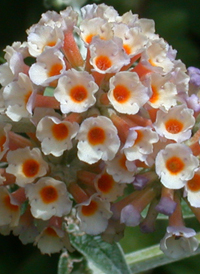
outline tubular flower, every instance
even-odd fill
[[[111,175],[106,172],[101,173],[103,174],[98,175],[94,182],[95,186],[96,189],[102,199],[110,201],[114,201],[123,194],[124,189],[126,186],[126,184],[118,183],[113,179],[112,175]]]
[[[181,188],[185,185],[187,181],[193,178],[195,170],[199,164],[199,160],[192,154],[190,149],[186,145],[182,144],[168,144],[166,148],[160,151],[157,155],[155,162],[156,168],[156,172],[160,178],[161,182],[165,187],[173,189],[177,189]]]
[[[27,148],[19,148],[13,151],[9,151],[7,155],[8,167],[6,168],[6,172],[9,173],[13,174],[16,178],[16,184],[20,186],[24,186],[29,183],[33,182],[36,178],[44,176],[47,172],[48,168],[48,164],[43,160],[42,155],[39,149],[40,148],[33,148],[31,151],[29,147],[25,147]]]
[[[114,39],[106,40],[102,40],[97,36],[93,38],[92,43],[90,43],[90,62],[93,67],[94,70],[102,74],[109,73],[115,73],[119,71],[124,65],[128,65],[130,61],[130,59],[126,53],[122,49],[123,45],[122,44],[122,40],[117,37],[112,38]]]
[[[123,183],[129,183],[133,182],[135,173],[136,173],[137,168],[134,162],[135,161],[128,161],[125,155],[121,151],[119,152],[118,152],[116,156],[113,160],[109,161],[106,161],[106,170],[108,174],[112,175],[112,176],[116,182]]]
[[[90,44],[92,40],[93,37],[98,36],[102,39],[105,40],[111,39],[113,36],[112,26],[110,22],[109,24],[105,19],[98,17],[96,18],[86,19],[81,22],[80,25],[80,36],[86,44]]]
[[[108,98],[110,102],[117,111],[121,113],[132,114],[136,114],[143,105],[147,102],[149,98],[148,93],[148,89],[144,86],[142,84],[138,76],[135,72],[130,72],[127,71],[123,72],[119,72],[114,75],[110,80],[110,89],[108,93]]]
[[[192,179],[188,180],[185,186],[185,189],[187,197],[188,200],[191,205],[191,206],[198,207],[199,209],[200,205],[200,179],[200,169],[198,168],[195,172],[195,173]]]
[[[198,241],[194,237],[196,234],[194,230],[190,228],[182,227],[169,227],[171,226],[167,227],[167,232],[164,237],[161,241],[160,246],[161,244],[161,249],[168,257],[173,258],[180,258],[185,254],[192,253],[197,250],[198,245]]]
[[[37,62],[33,64],[30,68],[29,72],[30,78],[33,83],[37,85],[47,86],[52,82],[58,79],[64,72],[66,68],[66,66],[64,60],[64,56],[61,52],[56,50],[56,49],[49,48],[49,49],[45,51],[40,55],[37,58]]]
[[[4,102],[5,100],[6,112],[7,116],[11,118],[14,121],[18,121],[22,118],[29,117],[31,117],[35,94],[36,94],[34,91],[34,87],[30,79],[26,74],[20,73],[17,81],[14,81],[9,84],[4,88],[3,92]]]
[[[181,142],[189,139],[190,138],[192,133],[191,130],[195,123],[195,119],[193,115],[193,110],[187,108],[183,105],[180,105],[172,107],[167,114],[160,110],[157,112],[156,121],[154,125],[155,128],[157,132],[160,136],[163,136],[168,139],[171,139],[177,142]]]
[[[5,235],[11,232],[18,236],[24,244],[32,242],[44,253],[50,254],[66,248],[71,251],[69,232],[72,224],[83,233],[94,235],[100,234],[108,242],[121,239],[126,226],[140,226],[142,232],[150,232],[154,230],[157,216],[164,214],[170,219],[166,235],[161,242],[161,249],[169,256],[175,257],[188,251],[195,252],[197,244],[193,237],[195,231],[185,229],[183,222],[177,224],[175,215],[180,211],[181,199],[185,200],[199,220],[200,176],[200,138],[199,119],[200,107],[199,90],[200,76],[198,68],[187,68],[181,61],[176,59],[176,51],[162,38],[155,31],[154,20],[140,18],[131,11],[121,15],[112,7],[102,4],[92,4],[82,7],[79,14],[70,7],[59,12],[51,11],[42,14],[41,19],[27,30],[27,41],[14,43],[5,48],[5,63],[0,66],[0,214],[0,233]]]
[[[39,56],[42,52],[49,48],[61,48],[64,38],[63,32],[62,32],[60,28],[56,27],[52,27],[47,25],[37,25],[34,30],[34,32],[30,32],[27,38],[28,42],[28,48],[31,55],[35,57]]]
[[[57,117],[46,116],[40,120],[37,126],[36,134],[37,138],[41,141],[41,146],[42,150],[45,155],[50,154],[51,154],[58,157],[62,155],[65,150],[68,150],[72,148],[72,139],[76,136],[79,127],[77,123],[72,123],[68,121],[60,121]]]
[[[80,113],[85,111],[89,108],[94,105],[96,101],[95,96],[94,96],[98,89],[98,85],[94,82],[94,78],[88,72],[84,71],[77,71],[73,69],[71,69],[66,72],[64,76],[59,79],[57,87],[54,92],[54,95],[56,99],[60,102],[61,111],[64,113],[68,113],[72,111]]]
[[[176,105],[177,103],[177,88],[175,84],[170,81],[169,80],[169,75],[165,75],[163,76],[158,73],[153,73],[146,76],[146,82],[149,87],[150,88],[152,93],[148,102],[151,107],[165,111],[169,110],[171,107]]]
[[[0,128],[0,159],[2,159],[2,158],[9,148],[9,132],[11,129],[11,125],[7,124],[8,125],[1,125]]]
[[[90,197],[90,199],[82,203],[77,206],[77,216],[81,221],[81,227],[80,225],[81,230],[86,232],[87,233],[92,235],[96,235],[104,231],[106,228],[108,224],[108,219],[112,216],[112,212],[110,210],[110,203],[101,199],[101,198],[97,197],[93,196],[95,197]]]
[[[129,134],[127,138],[126,142],[123,148],[123,150],[128,160],[131,161],[137,160],[144,161],[146,160],[147,156],[153,152],[153,144],[157,142],[159,138],[156,132],[154,132],[151,128],[147,127],[143,128],[144,127],[134,127],[129,130]]]
[[[59,252],[64,248],[68,248],[69,250],[69,244],[67,241],[68,239],[66,234],[62,229],[52,226],[48,226],[44,228],[36,238],[34,244],[37,245],[41,252],[41,253],[46,254],[50,254]]]
[[[49,220],[52,216],[56,216],[60,217],[70,212],[72,203],[68,196],[65,184],[61,181],[56,180],[50,177],[43,177],[38,180],[36,184],[28,184],[25,189],[26,195],[29,199],[31,208],[30,208],[32,215],[36,218],[40,218],[44,220]]]
[[[13,226],[17,226],[19,221],[20,215],[20,207],[18,203],[13,199],[11,195],[6,188],[7,187],[1,186],[0,187],[0,211],[1,215],[0,224],[2,226],[8,225]]]
[[[103,116],[93,117],[88,118],[82,122],[81,126],[77,135],[78,143],[77,147],[78,149],[78,155],[79,159],[90,164],[94,163],[101,159],[105,161],[113,159],[119,148],[120,142],[119,138],[117,134],[117,130],[113,124],[111,120]]]

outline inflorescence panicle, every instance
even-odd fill
[[[140,226],[142,232],[148,233],[155,230],[155,224],[158,214],[165,214],[169,220],[166,235],[161,241],[161,248],[166,255],[175,258],[196,250],[198,246],[194,230],[185,226],[180,202],[184,199],[199,221],[200,219],[200,135],[199,122],[200,104],[199,100],[200,82],[200,74],[197,68],[186,68],[182,61],[176,59],[176,51],[165,40],[155,33],[154,20],[141,19],[130,11],[120,16],[114,8],[104,4],[83,6],[80,15],[70,7],[60,12],[48,11],[42,15],[38,23],[27,29],[27,42],[16,42],[5,48],[5,63],[0,66],[0,106],[1,117],[0,132],[0,155],[1,159],[0,178],[0,232],[5,235],[11,232],[19,237],[22,243],[35,243],[42,253],[52,254],[65,248],[72,251],[67,228],[71,217],[79,227],[80,231],[92,235],[101,234],[103,239],[109,242],[118,241],[122,236],[126,226]],[[21,133],[15,130],[20,123]],[[146,216],[141,212],[148,207]],[[23,132],[23,125],[26,121],[26,128]],[[28,131],[27,122],[32,130]]]

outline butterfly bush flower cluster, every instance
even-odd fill
[[[199,140],[200,136],[198,117],[200,110],[199,94],[200,78],[198,69],[194,68],[187,69],[181,60],[176,59],[176,51],[165,40],[155,33],[154,20],[141,19],[130,11],[120,16],[114,8],[103,4],[84,5],[79,14],[69,7],[59,13],[52,11],[44,13],[38,23],[27,29],[27,42],[16,42],[5,48],[5,63],[0,66],[0,103],[1,118],[0,131],[0,155],[1,159],[0,178],[0,232],[5,235],[11,232],[19,237],[23,243],[34,243],[44,253],[50,254],[64,249],[72,250],[69,239],[69,226],[74,222],[82,232],[92,235],[100,234],[105,241],[111,242],[120,240],[126,226],[140,226],[142,232],[149,233],[156,229],[156,219],[159,213],[168,216],[169,223],[160,246],[164,253],[172,257],[178,257],[186,253],[195,251],[198,246],[194,229],[185,227],[181,206],[183,199],[200,221],[200,166],[199,162],[200,148]],[[27,127],[23,131],[23,123]]]

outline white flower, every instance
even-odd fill
[[[125,144],[122,150],[125,154],[127,159],[130,161],[138,160],[143,161],[145,161],[148,155],[153,152],[153,144],[158,142],[159,138],[156,132],[154,131],[149,127],[143,127],[137,126],[139,127],[134,127],[129,129],[129,133]]]
[[[96,189],[97,193],[99,193],[100,197],[105,200],[110,201],[114,201],[123,194],[124,189],[126,186],[126,184],[118,183],[115,181],[111,175],[105,172],[103,172],[103,173],[97,176],[94,181],[94,185]]]
[[[85,19],[89,19],[93,18],[98,17],[105,19],[109,22],[112,22],[116,20],[118,16],[118,12],[113,8],[115,7],[109,6],[107,5],[103,3],[103,4],[96,5],[96,4],[87,5],[81,8],[82,18]]]
[[[76,112],[80,113],[86,111],[90,107],[94,105],[96,101],[94,94],[97,92],[99,87],[97,85],[94,81],[94,78],[88,72],[84,71],[77,71],[74,69],[69,70],[67,72],[59,79],[57,87],[54,91],[54,95],[56,99],[60,102],[60,108],[63,113]]]
[[[3,92],[4,102],[5,100],[6,112],[7,116],[14,121],[18,121],[22,118],[25,117],[29,118],[31,117],[33,104],[36,93],[33,92],[34,88],[32,83],[27,75],[22,73],[19,73],[17,82],[16,80],[10,83],[4,88]]]
[[[152,94],[150,98],[148,103],[154,108],[158,108],[164,111],[168,111],[171,107],[176,105],[177,103],[177,92],[176,85],[168,80],[170,80],[170,75],[161,76],[159,73],[153,73],[148,75],[147,76],[145,82],[152,92]]]
[[[169,226],[168,228],[167,226],[167,232],[164,237],[161,241],[160,244],[160,248],[165,254],[167,256],[175,259],[180,258],[186,255],[193,254],[191,253],[195,252],[199,245],[198,240],[194,237],[196,234],[194,230],[190,228],[187,228],[183,226],[177,227],[173,226]]]
[[[0,124],[0,159],[2,159],[2,158],[5,154],[9,148],[9,132],[11,129],[11,125],[9,124],[5,124],[7,125]]]
[[[45,228],[41,231],[41,233],[36,237],[35,242],[35,244],[40,250],[42,254],[46,254],[51,255],[49,254],[59,252],[65,247],[65,243],[64,238],[66,234],[64,231],[53,226],[49,226]]]
[[[0,66],[0,85],[5,86],[11,82],[17,79],[20,72],[27,73],[29,68],[24,62],[24,58],[28,56],[27,51],[26,43],[14,42],[11,46],[7,46],[5,50],[6,54],[5,55],[5,59],[8,61]]]
[[[187,182],[185,186],[185,195],[187,195],[187,198],[191,206],[200,208],[200,168],[198,168],[195,172],[193,178],[188,181]]]
[[[13,226],[17,226],[19,221],[20,215],[20,208],[19,206],[8,191],[6,187],[2,186],[0,186],[0,217],[1,215],[0,222],[0,226],[10,225],[11,227]]]
[[[193,115],[193,110],[188,108],[183,105],[178,105],[173,107],[166,113],[161,110],[157,111],[156,121],[154,125],[155,129],[160,136],[164,136],[165,138],[173,140],[177,142],[182,142],[188,140],[191,136],[191,130],[194,125],[195,121],[195,119]]]
[[[80,32],[80,36],[86,44],[90,44],[91,41],[94,36],[98,36],[102,39],[107,40],[112,38],[113,36],[112,25],[105,20],[105,19],[97,17],[98,18],[94,18],[87,20],[86,19],[81,22],[79,28],[81,29],[77,31]]]
[[[137,74],[138,73],[126,71],[122,71],[117,73],[110,79],[110,88],[108,94],[108,98],[111,103],[116,110],[121,113],[132,114],[136,114],[139,110],[148,100],[149,99],[148,90],[141,82]]]
[[[72,202],[69,197],[66,186],[62,181],[56,180],[50,177],[43,177],[38,180],[36,184],[30,184],[26,185],[25,190],[26,195],[30,202],[31,212],[34,217],[39,219],[46,220],[50,219],[52,216],[56,216],[60,217],[68,214],[71,210]]]
[[[62,45],[64,37],[63,33],[61,29],[57,27],[53,27],[41,25],[37,25],[34,30],[34,32],[30,32],[27,38],[28,42],[27,45],[29,49],[30,54],[35,57],[39,56],[45,49],[50,47],[53,48],[60,48]]]
[[[16,184],[17,184],[22,187],[29,183],[33,182],[36,178],[44,176],[47,172],[48,168],[48,164],[43,160],[41,152],[38,148],[33,148],[32,150],[28,147],[24,147],[26,148],[21,148],[11,151],[9,151],[7,155],[8,167],[6,168],[6,172],[9,173],[13,174],[16,178]]]
[[[78,131],[79,127],[77,123],[72,123],[68,121],[62,121],[55,117],[47,116],[45,116],[45,117],[41,119],[37,126],[36,133],[37,138],[41,141],[41,146],[42,150],[45,155],[50,154],[51,154],[57,157],[62,155],[65,150],[68,150],[72,148],[72,140],[76,135]]]
[[[117,24],[113,24],[113,28],[114,36],[116,36],[122,39],[123,41],[123,47],[126,53],[132,57],[135,56],[143,51],[146,47],[148,43],[148,39],[147,38],[142,32],[141,28],[137,25],[133,26],[135,27],[130,27],[126,24],[122,23],[115,23]]]
[[[120,146],[120,142],[119,138],[117,134],[117,130],[110,119],[106,117],[102,116],[96,117],[91,117],[84,120],[81,125],[77,135],[78,142],[77,146],[78,150],[78,156],[80,160],[86,162],[90,164],[97,162],[101,159],[106,161],[108,160],[112,160],[115,156]]]
[[[64,59],[64,55],[59,51],[55,49],[49,48],[42,53],[42,54],[37,57],[37,61],[30,67],[29,72],[30,79],[32,80],[34,84],[38,85],[47,86],[52,82],[58,79],[64,72],[66,68],[65,62]]]
[[[157,72],[162,74],[166,74],[172,70],[174,66],[172,60],[169,59],[168,53],[170,49],[169,44],[162,39],[163,38],[160,38],[152,40],[150,45],[147,49],[143,51],[140,62],[148,69],[153,72]]]
[[[156,172],[160,178],[161,182],[165,187],[173,189],[179,189],[183,187],[189,179],[190,181],[194,175],[195,169],[199,166],[199,161],[193,154],[189,147],[183,144],[169,144],[163,150],[159,151],[155,160],[155,164]]]
[[[77,205],[77,216],[80,221],[80,229],[85,232],[91,235],[96,235],[102,233],[107,227],[108,223],[108,219],[112,216],[112,212],[110,210],[110,203],[94,195],[93,195],[86,201],[82,203]]]
[[[122,40],[117,37],[112,38],[114,39],[106,40],[102,40],[98,37],[97,36],[92,39],[92,41],[89,46],[91,59],[90,57],[90,64],[93,66],[94,70],[102,74],[109,73],[115,73],[119,71],[123,66],[129,64],[130,60],[130,57],[126,54],[124,50],[122,50],[123,48]]]
[[[116,182],[121,183],[130,183],[134,181],[134,176],[137,168],[136,167],[135,163],[132,161],[128,161],[124,153],[118,152],[114,159],[110,161],[106,161],[106,170],[108,174],[112,175],[113,178]]]

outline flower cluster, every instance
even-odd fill
[[[200,167],[199,160],[200,152],[198,120],[200,105],[198,94],[200,84],[197,68],[186,68],[182,61],[176,59],[176,52],[165,40],[155,33],[154,20],[141,19],[135,14],[128,12],[120,16],[115,9],[104,4],[85,5],[79,14],[69,7],[59,13],[52,11],[44,13],[38,23],[27,29],[27,41],[14,43],[5,49],[5,63],[0,66],[0,109],[1,113],[0,136],[0,155],[1,159],[0,178],[0,232],[5,235],[11,232],[19,237],[24,244],[32,242],[44,253],[58,252],[65,247],[71,251],[68,227],[72,220],[79,225],[80,231],[93,235],[101,234],[103,239],[110,242],[119,240],[123,235],[125,226],[140,226],[142,232],[152,232],[155,228],[155,221],[158,214],[169,215],[169,225],[165,236],[161,243],[161,249],[169,256],[178,257],[187,252],[194,252],[198,246],[194,230],[185,227],[181,210],[181,201],[185,200],[200,221]]]

